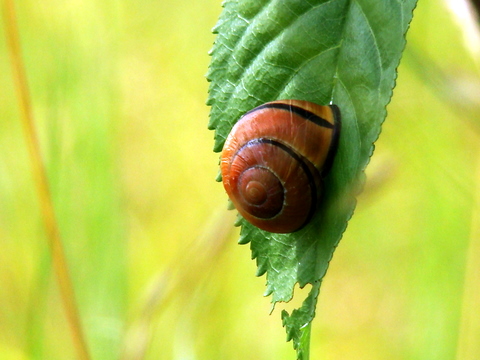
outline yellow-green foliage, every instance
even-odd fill
[[[269,317],[269,299],[262,298],[265,278],[254,278],[256,269],[247,246],[237,246],[238,230],[233,228],[234,212],[226,210],[226,197],[221,184],[215,182],[219,155],[212,153],[213,133],[208,131],[207,83],[204,77],[210,59],[207,54],[215,37],[210,32],[220,12],[220,1],[93,1],[23,0],[16,3],[24,57],[42,150],[83,325],[93,359],[294,359],[292,347],[285,342],[278,309]],[[466,47],[461,32],[443,1],[419,0],[389,112],[369,168],[366,188],[325,277],[312,330],[311,359],[477,359],[480,355],[478,337],[480,296],[470,290],[477,286],[480,216],[480,141],[479,62]],[[52,268],[51,259],[31,171],[5,38],[5,27],[0,26],[0,45],[0,358],[9,360],[44,359],[74,359],[76,355]]]

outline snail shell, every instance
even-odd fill
[[[221,157],[221,170],[223,182],[226,191],[239,213],[248,221],[259,228],[270,232],[281,233],[289,233],[301,229],[311,218],[317,208],[320,198],[323,179],[330,169],[336,152],[341,124],[340,111],[336,105],[323,106],[301,100],[280,100],[266,103],[248,112],[235,124],[225,143]]]

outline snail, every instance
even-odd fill
[[[307,224],[316,210],[321,197],[323,180],[331,168],[338,144],[341,125],[340,109],[335,105],[322,106],[310,102],[298,100],[281,100],[266,103],[255,108],[241,117],[232,129],[224,145],[221,156],[221,171],[224,187],[235,207],[246,220],[260,229],[276,233],[289,233],[297,231]]]

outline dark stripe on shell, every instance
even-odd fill
[[[285,103],[267,103],[253,109],[245,114],[244,116],[262,109],[266,109],[271,108],[285,110],[289,112],[293,112],[306,120],[310,121],[320,126],[328,128],[334,128],[333,124],[317,115],[303,108]]]
[[[326,175],[330,170],[333,164],[333,161],[337,152],[341,127],[341,116],[340,111],[338,106],[334,105],[329,105],[333,113],[334,123],[332,134],[332,138],[329,150],[321,171],[322,173],[322,178],[326,176]]]
[[[242,146],[236,153],[232,158],[231,164],[233,160],[237,155],[238,157],[241,150],[246,147],[254,146],[257,144],[269,144],[278,147],[284,151],[296,161],[298,162],[305,173],[308,179],[312,193],[312,204],[308,215],[303,224],[300,228],[307,224],[313,215],[317,208],[318,194],[315,181],[315,178],[311,171],[309,167],[306,163],[303,157],[297,154],[294,150],[282,143],[275,140],[270,139],[266,138],[260,138],[251,140]],[[266,168],[271,171],[268,167],[264,167]]]

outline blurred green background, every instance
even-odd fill
[[[206,70],[214,37],[210,31],[221,11],[220,0],[190,1],[24,0],[16,2],[24,55],[38,132],[81,316],[93,359],[295,359],[291,343],[286,343],[280,317],[281,305],[269,316],[269,299],[263,297],[265,278],[257,278],[248,246],[237,246],[238,229],[232,227],[236,213],[226,210],[227,199],[221,184],[214,182],[218,169],[218,154],[212,153],[213,133],[206,130],[208,119]],[[480,294],[475,291],[480,281],[480,190],[478,183],[480,176],[480,85],[478,48],[467,46],[462,27],[444,1],[419,0],[387,119],[367,173],[367,185],[324,280],[312,332],[311,359],[480,359]],[[5,26],[0,26],[0,359],[74,359],[76,355],[52,268],[50,254],[31,171],[5,38]]]

